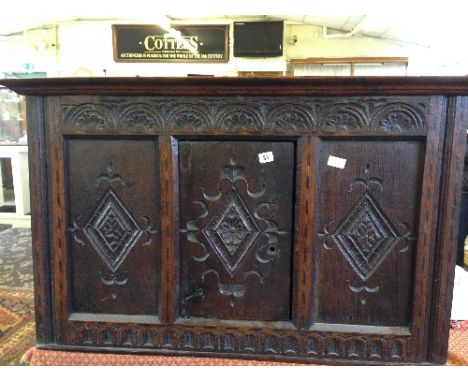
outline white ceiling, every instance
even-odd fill
[[[70,2],[51,0],[22,0],[18,2],[7,0],[0,8],[0,37],[20,33],[26,30],[76,20],[122,20],[141,23],[156,23],[165,15],[175,22],[209,19],[234,19],[249,16],[260,18],[276,18],[295,22],[326,26],[347,32],[427,46],[459,44],[466,45],[465,18],[466,13],[462,1],[452,0],[438,1],[433,3],[429,1],[393,0],[389,1],[345,0],[324,0],[320,2],[299,0],[287,0],[275,5],[273,0],[235,0],[235,5],[226,5],[227,1],[199,0],[177,0],[161,1],[135,0],[115,1],[81,0]]]

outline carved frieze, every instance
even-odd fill
[[[137,103],[128,106],[120,99],[112,98],[95,100],[90,96],[89,102],[62,106],[62,125],[66,131],[120,131],[157,132],[165,130],[191,132],[204,131],[253,132],[271,131],[296,133],[355,134],[403,134],[424,135],[427,129],[428,97],[412,98],[406,97],[360,97],[336,98],[302,97],[292,98],[247,97],[240,99],[236,97],[219,98],[213,97],[198,98],[188,97],[173,98],[149,97],[143,98]]]

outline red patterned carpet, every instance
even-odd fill
[[[34,304],[33,301],[33,292],[28,290],[0,287],[0,365],[18,365],[21,357],[25,351],[35,344]]]
[[[451,326],[449,341],[448,360],[447,364],[453,366],[468,366],[468,321],[452,321]]]
[[[130,355],[74,352],[43,350],[35,348],[31,348],[23,358],[24,363],[34,366],[115,366],[119,365],[130,366],[265,366],[276,365],[281,366],[285,365],[292,366],[299,364],[289,363],[254,361],[237,359],[232,359],[200,357],[141,355]],[[452,366],[464,366],[468,365],[468,325],[463,328],[450,330],[449,348],[447,365]]]
[[[6,227],[0,227],[0,328],[0,366],[19,364],[21,357],[30,347],[35,345],[34,307],[31,241],[31,230],[26,228],[13,228],[1,230]]]
[[[294,366],[299,364],[277,362],[255,361],[248,360],[204,357],[170,356],[144,355],[131,355],[75,352],[55,351],[32,348],[23,356],[23,361],[31,366],[269,366],[273,365],[280,366]]]

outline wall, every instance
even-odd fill
[[[96,23],[82,22],[62,24],[59,28],[59,61],[58,76],[74,76],[77,68],[88,68],[96,76],[103,76],[106,69],[107,76],[184,76],[188,74],[207,74],[235,76],[237,71],[250,70],[260,70],[283,71],[287,70],[286,63],[284,57],[264,59],[250,59],[235,58],[232,53],[233,29],[231,24],[229,29],[230,35],[230,59],[228,63],[205,64],[187,63],[118,63],[113,60],[112,39],[112,23]],[[230,24],[223,20],[212,20],[210,24]]]
[[[468,75],[468,54],[461,49],[455,49],[448,45],[444,48],[431,48],[415,44],[410,44],[363,36],[354,36],[350,38],[334,39],[323,39],[322,27],[291,22],[285,22],[284,57],[247,59],[233,57],[232,52],[233,30],[231,21],[222,19],[205,22],[212,24],[230,24],[230,59],[228,63],[220,64],[118,63],[113,60],[111,22],[98,21],[94,22],[87,21],[62,23],[56,27],[27,31],[23,37],[18,36],[12,41],[0,40],[0,72],[21,71],[25,63],[32,63],[35,71],[45,71],[50,76],[77,76],[82,75],[105,76],[184,76],[188,74],[213,74],[219,76],[236,76],[238,71],[288,71],[288,61],[295,58],[318,57],[400,56],[409,57],[408,75]],[[293,44],[290,40],[289,36],[297,36],[297,42]],[[47,41],[46,46],[36,44],[41,40]],[[124,19],[113,23],[126,23]]]

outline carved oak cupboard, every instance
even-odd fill
[[[468,80],[453,78],[352,78],[316,79],[158,78],[5,80],[0,83],[27,96],[37,333],[38,345],[47,348],[216,355],[312,362],[401,364],[444,363],[446,358],[464,146],[468,117]]]

